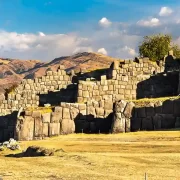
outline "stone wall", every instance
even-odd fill
[[[160,60],[159,65],[155,62],[151,62],[146,58],[142,59],[137,59],[134,61],[130,60],[118,61],[114,62],[109,70],[109,74],[102,76],[100,81],[91,81],[90,79],[87,81],[79,81],[78,88],[78,95],[77,102],[86,102],[92,99],[97,101],[106,99],[110,99],[114,102],[122,99],[131,100],[139,98],[151,97],[172,96],[177,94],[178,87],[177,85],[179,81],[178,73],[171,75],[171,73],[164,72],[164,63]]]
[[[159,100],[155,102],[138,102],[142,105],[140,105],[136,102],[128,102],[123,100],[116,102],[113,106],[113,102],[109,101],[92,101],[85,104],[77,103],[62,103],[54,108],[38,108],[33,110],[29,109],[17,116],[17,114],[0,117],[0,141],[6,140],[10,138],[14,138],[18,140],[31,140],[42,139],[45,137],[67,134],[76,133],[118,133],[134,131],[149,130],[155,130],[176,128],[180,128],[180,113],[179,109],[180,105],[180,99],[177,100],[167,100],[163,102]]]
[[[159,101],[153,103],[151,102],[145,104],[141,107],[138,106],[132,102],[127,102],[123,100],[120,101],[115,104],[114,114],[112,126],[112,131],[113,133],[126,132],[134,131],[149,130],[172,129],[170,128],[180,128],[180,113],[179,109],[180,105],[180,101],[179,99],[177,100],[167,100],[163,102]]]
[[[47,137],[64,134],[77,133],[109,133],[111,129],[112,118],[113,108],[113,102],[100,101],[100,102],[93,101],[86,104],[70,103],[61,103],[61,105],[56,107],[48,113],[49,109],[45,108],[34,110],[26,110],[24,115],[19,117],[17,121],[15,128],[14,126],[15,132],[14,136],[18,140],[26,140],[41,139]]]
[[[64,69],[65,68],[61,64],[57,72],[51,71],[47,71],[46,75],[40,78],[30,79],[24,79],[20,85],[11,92],[5,95],[0,95],[0,114],[5,115],[15,111],[18,111],[20,107],[26,108],[29,107],[34,107],[43,106],[48,103],[56,107],[61,102],[79,102],[77,103],[87,102],[92,99],[96,101],[105,100],[110,100],[114,102],[123,99],[129,100],[147,97],[154,97],[169,96],[176,95],[177,93],[179,78],[176,70],[176,75],[173,76],[173,82],[169,72],[168,71],[168,68],[173,67],[178,63],[174,61],[166,67],[163,60],[158,63],[152,62],[147,58],[139,59],[136,58],[135,60],[120,60],[113,63],[109,69],[100,70],[90,73],[68,75]],[[85,79],[86,75],[88,77],[86,81],[79,79]],[[89,78],[89,76],[94,74],[93,78]],[[166,68],[166,72],[164,72],[165,68]]]
[[[161,97],[174,96],[178,94],[178,90],[179,74],[176,72],[167,72],[165,73],[160,73],[156,75],[152,75],[150,78],[140,82],[137,85],[136,95],[136,99],[147,98],[154,98]]]
[[[95,78],[88,77],[86,81],[80,80],[85,78],[87,74],[75,75],[67,75],[62,65],[57,72],[48,71],[46,75],[33,80],[29,79],[24,80],[20,85],[11,92],[5,95],[0,95],[0,141],[9,139],[10,137],[14,137],[19,140],[27,140],[38,139],[55,135],[74,133],[93,133],[126,132],[140,130],[149,130],[179,127],[180,114],[178,112],[178,108],[180,104],[178,100],[153,103],[139,107],[130,100],[147,97],[176,96],[179,82],[179,71],[172,71],[174,64],[166,66],[163,61],[156,63],[151,62],[146,58],[142,59],[120,61],[115,61],[108,70],[98,71]],[[38,107],[48,103],[53,105],[49,108]],[[19,109],[24,110],[20,115]],[[116,101],[115,110],[113,107]]]
[[[77,85],[73,84],[71,81],[72,77],[66,74],[66,71],[64,70],[64,66],[60,65],[60,66],[57,72],[49,71],[47,71],[46,75],[41,77],[42,78],[35,78],[34,80],[30,79],[24,79],[20,85],[11,92],[6,95],[0,95],[0,114],[4,115],[9,114],[14,111],[18,111],[22,106],[25,110],[25,108],[30,107],[37,107],[40,105],[44,106],[43,105],[47,103],[55,102],[57,104],[63,101],[74,102],[76,101],[76,91]]]
[[[13,138],[14,136],[14,130],[16,125],[17,119],[17,112],[13,112],[13,113],[8,115],[2,116],[0,116],[0,142],[4,141],[5,140],[9,140],[9,138]]]

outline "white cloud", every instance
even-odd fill
[[[30,33],[19,34],[15,32],[12,32],[0,31],[0,57],[18,58],[25,59],[32,59],[51,60],[57,57],[68,55],[72,54],[73,52],[82,51],[92,51],[91,47],[87,48],[83,46],[86,40],[87,42],[89,38],[83,38],[78,36],[74,34],[54,34],[46,35],[42,32],[37,34],[28,34]]]
[[[112,22],[110,21],[105,17],[104,17],[99,21],[99,25],[103,27],[107,27],[111,26]]]
[[[41,37],[46,36],[43,32],[39,32],[39,36],[43,36]]]
[[[136,23],[141,26],[152,27],[160,25],[160,20],[156,18],[153,18],[149,20],[141,20]]]
[[[136,55],[136,51],[133,49],[127,46],[126,46],[121,50],[128,52],[129,55],[134,56]]]
[[[0,57],[12,58],[29,59],[39,59],[44,61],[51,60],[57,57],[63,56],[67,56],[75,53],[82,52],[92,52],[96,50],[100,53],[105,54],[116,57],[119,57],[118,49],[127,45],[129,47],[135,48],[139,41],[139,37],[137,36],[125,34],[114,27],[109,29],[104,28],[97,31],[87,32],[84,36],[73,33],[69,34],[45,34],[41,32],[35,34],[25,33],[19,34],[16,32],[12,32],[0,31]],[[127,51],[121,51],[120,57],[125,58],[130,56]]]
[[[171,8],[167,7],[162,7],[159,13],[159,16],[168,16],[172,14],[173,12],[173,10]]]
[[[108,55],[108,54],[105,48],[101,48],[96,52],[106,55]]]
[[[172,34],[176,39],[179,37],[180,25],[179,21],[180,14],[177,10],[177,13],[173,13],[173,15],[165,18],[161,17],[157,18],[152,18],[141,20],[137,22],[132,23],[128,23],[118,22],[114,23],[110,22],[107,18],[103,18],[99,21],[99,25],[105,28],[94,28],[92,24],[88,24],[77,32],[69,34],[46,34],[42,32],[35,33],[25,33],[9,32],[0,30],[0,57],[14,58],[27,59],[39,59],[44,61],[53,59],[57,57],[71,55],[75,53],[88,51],[89,52],[96,51],[103,54],[124,59],[128,59],[133,58],[137,55],[139,43],[142,41],[143,36],[159,33],[159,32]],[[180,45],[180,37],[177,41]]]
[[[93,52],[93,49],[90,47],[79,47],[75,48],[75,49],[72,54],[74,54],[84,52]]]
[[[127,55],[123,58],[127,59],[134,58],[137,54],[135,50],[136,49],[131,48],[128,46],[124,46],[123,48],[119,48],[117,51],[117,54],[118,52],[120,59],[122,56],[122,54],[126,54]]]

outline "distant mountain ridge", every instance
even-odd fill
[[[79,53],[71,56],[67,56],[56,58],[53,60],[49,62],[42,62],[38,60],[24,60],[14,59],[4,58],[0,58],[0,92],[4,92],[4,89],[8,88],[14,84],[19,84],[22,80],[24,78],[28,78],[33,79],[37,77],[40,77],[46,74],[47,69],[53,69],[51,70],[56,71],[59,66],[60,65],[64,65],[66,69],[66,71],[75,70],[79,70],[81,69],[85,71],[89,71],[97,69],[108,68],[113,61],[118,59],[96,53],[82,52],[84,53]]]

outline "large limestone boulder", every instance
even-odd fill
[[[72,107],[70,110],[71,119],[74,120],[79,118],[79,109]]]
[[[163,114],[162,117],[163,117],[161,127],[163,129],[168,129],[175,128],[176,119],[173,114]]]
[[[30,116],[25,116],[24,118],[22,117],[17,119],[17,122],[15,130],[15,138],[18,140],[22,141],[26,141],[33,140],[34,136],[34,118]]]
[[[43,113],[42,116],[42,122],[45,123],[50,123],[51,117],[51,113]]]
[[[49,126],[49,136],[55,136],[60,134],[60,123],[50,123]]]
[[[123,113],[126,118],[131,118],[133,115],[133,111],[135,104],[132,102],[129,103],[128,102],[125,108]]]
[[[62,118],[65,119],[70,119],[71,118],[70,115],[70,109],[68,108],[63,108],[63,114]]]
[[[43,123],[42,126],[43,130],[42,131],[42,137],[48,137],[49,135],[49,123]]]
[[[177,117],[176,120],[175,124],[175,128],[180,128],[180,117]]]
[[[73,120],[69,119],[63,119],[61,123],[61,134],[71,134],[75,132],[75,125]]]
[[[131,131],[140,131],[141,130],[141,126],[142,118],[133,117],[132,119],[131,117]]]
[[[180,117],[180,100],[176,100],[175,102],[174,100],[174,115]]]
[[[173,114],[174,112],[174,101],[170,100],[165,101],[163,102],[162,111],[163,114]]]
[[[127,131],[125,130],[126,124],[125,126],[126,120],[124,117],[123,118],[121,113],[115,113],[114,115],[111,129],[112,133],[121,133]]]
[[[140,108],[136,108],[135,111],[136,117],[141,118],[145,118],[146,116],[146,111],[145,107],[138,107]]]
[[[60,112],[52,112],[51,115],[51,123],[58,123],[62,121],[62,113]]]
[[[142,118],[142,125],[141,129],[144,130],[153,130],[154,129],[153,122],[153,121],[152,117],[145,117],[147,118]]]
[[[117,113],[121,113],[125,111],[124,110],[126,106],[127,102],[123,100],[120,101],[115,104],[115,110]]]
[[[158,130],[161,129],[161,126],[163,118],[160,114],[156,114],[153,118],[153,120],[154,130]]]
[[[127,118],[126,117],[125,124],[125,132],[131,132],[131,119]]]
[[[149,107],[146,107],[146,116],[154,116],[155,114],[155,110],[154,105],[155,104],[151,103],[147,106]]]
[[[75,132],[78,133],[89,133],[90,131],[90,122],[89,122],[85,120],[76,120],[75,123]]]
[[[42,119],[40,118],[35,118],[35,122],[34,135],[36,137],[42,137],[43,130],[43,126]]]

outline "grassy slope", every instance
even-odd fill
[[[62,136],[48,139],[41,141],[21,142],[21,147],[26,148],[30,145],[37,145],[52,148],[62,148],[66,153],[60,153],[53,157],[23,158],[15,158],[5,157],[1,151],[0,156],[0,176],[4,177],[4,179],[48,179],[71,180],[105,180],[117,180],[124,179],[131,180],[136,180],[144,179],[144,174],[146,171],[149,180],[175,180],[180,179],[180,131],[170,132],[141,132],[125,134],[111,135],[87,135],[83,134]],[[8,155],[10,152],[6,152]]]

